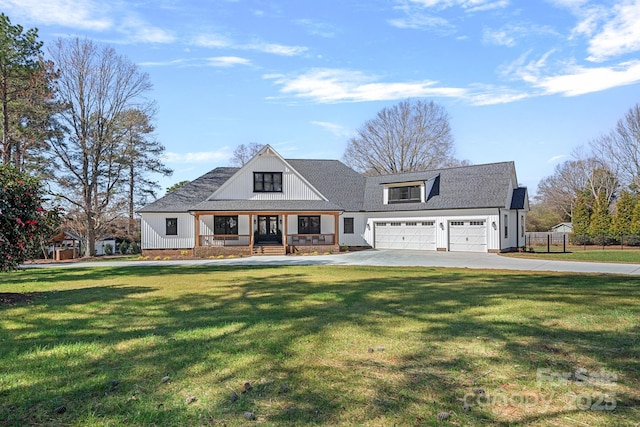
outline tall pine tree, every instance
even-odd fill
[[[625,190],[622,190],[619,198],[616,203],[616,212],[612,219],[611,228],[613,235],[621,239],[625,236],[631,234],[631,230],[634,210],[636,201],[634,196]]]
[[[594,240],[599,244],[605,244],[611,234],[611,225],[612,219],[609,210],[609,202],[606,193],[602,190],[600,190],[595,201],[589,224],[589,233]]]
[[[573,232],[572,234],[574,243],[579,244],[587,243],[588,239],[591,211],[587,203],[588,197],[584,192],[578,194],[575,200],[575,204],[573,208],[572,215]]]
[[[52,109],[52,82],[54,75],[52,66],[42,59],[42,42],[38,41],[38,29],[25,30],[21,25],[12,25],[9,18],[4,14],[0,14],[0,163],[13,166],[19,169],[24,169],[25,158],[29,150],[41,146],[47,138],[46,133],[50,123],[49,119],[53,113]]]

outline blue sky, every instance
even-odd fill
[[[341,159],[350,137],[382,108],[412,97],[433,100],[448,110],[458,157],[476,164],[509,160],[515,160],[520,182],[534,193],[540,179],[553,173],[555,165],[569,158],[572,150],[611,130],[629,109],[640,101],[640,0],[597,1],[579,0],[331,0],[317,1],[209,0],[0,0],[0,10],[26,28],[37,27],[45,47],[60,37],[85,37],[112,46],[149,74],[158,108],[156,135],[166,148],[166,164],[175,170],[173,177],[159,179],[163,188],[185,179],[191,180],[214,167],[227,165],[235,147],[253,142],[271,145],[286,158],[318,158]]]

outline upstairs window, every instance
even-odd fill
[[[215,216],[214,221],[214,234],[219,235],[238,235],[238,216]]]
[[[177,218],[166,218],[166,227],[165,234],[168,236],[172,235],[176,235],[178,234],[177,223]]]
[[[417,202],[421,202],[421,185],[413,185],[411,186],[393,187],[389,187],[388,192],[388,203],[402,203]]]
[[[254,172],[254,192],[282,192],[282,172]]]

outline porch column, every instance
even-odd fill
[[[254,234],[255,230],[254,229],[253,218],[253,214],[250,213],[249,216],[250,228],[249,226],[250,242],[250,247],[253,248],[254,244]]]
[[[282,233],[283,235],[283,244],[285,248],[285,253],[289,251],[287,251],[288,243],[287,231],[288,229],[288,213],[285,213],[283,214],[284,218],[284,229]]]
[[[200,237],[200,215],[197,211],[195,214],[195,246],[196,248],[201,246]]]
[[[334,245],[339,245],[339,240],[338,242],[339,236],[339,214],[335,213],[334,214]]]

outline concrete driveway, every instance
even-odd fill
[[[299,265],[339,265],[440,267],[529,271],[543,271],[640,275],[640,264],[626,264],[556,261],[513,258],[496,254],[478,253],[416,251],[404,250],[373,250],[327,255],[293,256],[261,256],[242,258],[208,260],[125,261],[109,261],[44,264],[27,264],[25,268],[50,267],[72,268],[85,267],[99,267],[173,265]]]

